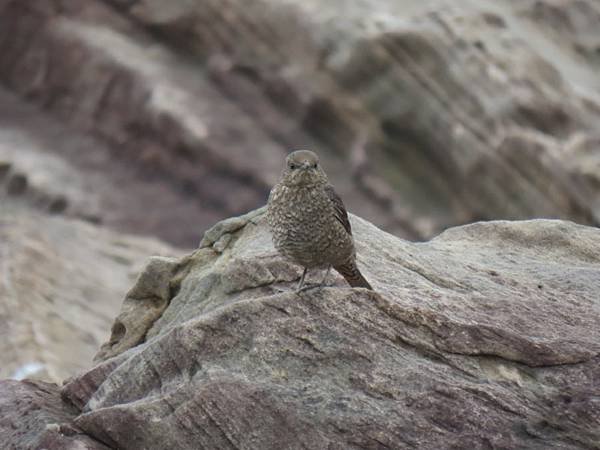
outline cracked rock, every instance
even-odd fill
[[[228,231],[232,237],[227,252],[219,253],[207,246],[176,262],[160,263],[160,293],[170,278],[170,299],[141,341],[128,341],[90,370],[69,380],[61,394],[80,410],[72,424],[88,435],[114,448],[145,449],[248,448],[252,449],[479,448],[575,449],[594,448],[599,439],[597,398],[600,376],[600,308],[600,230],[568,222],[548,220],[478,223],[448,230],[427,243],[409,243],[383,232],[362,219],[351,216],[360,266],[375,288],[375,292],[349,288],[338,276],[329,287],[296,294],[293,289],[299,275],[298,268],[281,259],[274,251],[266,225],[258,223]],[[144,317],[149,309],[141,302],[128,304],[130,317]],[[152,263],[139,280],[156,278]],[[235,220],[217,225],[220,230]]]

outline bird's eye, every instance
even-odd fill
[[[314,163],[312,166],[312,168],[317,168],[317,163]]]
[[[290,163],[289,166],[290,169],[293,170],[297,168],[297,165],[293,163]]]

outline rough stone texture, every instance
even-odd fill
[[[107,336],[111,322],[119,309],[120,299],[138,274],[149,254],[175,254],[175,249],[152,239],[133,237],[105,230],[92,225],[59,217],[47,217],[3,201],[0,205],[0,378],[16,378],[33,377],[59,382],[90,365],[92,357]]]
[[[600,230],[562,221],[489,222],[450,229],[428,243],[408,243],[383,232],[355,216],[351,217],[360,264],[377,292],[347,288],[339,275],[333,287],[296,294],[292,291],[300,271],[277,256],[259,211],[210,229],[201,248],[181,260],[154,259],[127,296],[113,336],[98,355],[98,365],[68,382],[62,395],[81,410],[73,425],[112,448],[143,449],[185,448],[309,449],[458,448],[481,449],[587,449],[600,447],[599,410],[600,350]],[[162,306],[149,320],[148,303]],[[214,249],[228,235],[228,245]]]
[[[92,439],[73,426],[71,422],[76,412],[75,408],[64,403],[60,399],[58,386],[49,383],[28,380],[23,382],[8,380],[0,380],[0,440],[3,449],[8,450],[110,450],[106,446]]]
[[[182,246],[190,247],[196,244],[201,232],[222,216],[200,203],[180,186],[148,170],[117,160],[114,155],[115,149],[99,139],[68,128],[53,118],[44,116],[30,105],[0,89],[0,202],[10,199],[43,212],[56,213],[100,224],[122,231],[145,235],[153,235]]]
[[[427,238],[448,226],[480,219],[544,217],[566,218],[589,224],[598,223],[599,167],[588,163],[599,158],[597,123],[600,118],[600,27],[600,4],[595,0],[428,0],[327,0],[256,0],[249,6],[247,0],[88,0],[5,0],[0,3],[0,83],[79,132],[101,137],[110,155],[105,171],[125,165],[162,182],[174,202],[163,201],[164,214],[144,223],[143,208],[118,207],[130,220],[115,221],[136,232],[139,226],[179,244],[196,242],[188,222],[204,229],[216,220],[261,206],[279,171],[279,162],[289,150],[304,147],[315,149],[349,209],[401,237]],[[127,204],[153,205],[154,196],[140,191]],[[191,218],[174,226],[158,218],[174,216]]]
[[[424,239],[451,225],[486,218],[558,217],[597,225],[600,208],[600,56],[600,4],[595,0],[171,0],[0,0],[0,376],[38,376],[57,381],[86,366],[96,350],[96,365],[71,379],[64,389],[38,382],[0,381],[0,445],[18,449],[311,448],[318,449],[581,449],[600,448],[599,231],[567,222],[549,221],[480,223],[450,230],[430,242],[410,245],[353,218],[360,263],[377,292],[348,289],[340,278],[334,287],[297,295],[276,290],[293,288],[300,269],[278,259],[257,211],[221,222],[206,233],[198,250],[185,258],[153,257],[128,293],[124,293],[149,254],[173,255],[174,250],[152,241],[134,239],[71,220],[78,218],[191,246],[214,220],[263,205],[288,150],[303,147],[315,149],[348,208],[398,236]],[[108,341],[99,349],[122,297],[126,296]],[[67,216],[49,218],[30,210]]]

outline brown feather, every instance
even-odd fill
[[[370,290],[374,290],[373,289],[368,281],[364,277],[361,273],[357,266],[355,262],[350,262],[340,266],[335,266],[334,269],[343,276],[351,287],[362,287]]]
[[[327,184],[324,189],[326,193],[333,204],[335,217],[342,225],[348,233],[348,234],[352,235],[351,227],[346,209],[341,199],[335,191],[332,185]]]

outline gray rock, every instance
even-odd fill
[[[600,378],[599,231],[562,221],[490,222],[455,228],[424,244],[407,244],[353,217],[360,262],[376,293],[348,289],[340,278],[329,289],[292,294],[300,268],[279,259],[257,211],[219,223],[206,232],[199,249],[182,259],[154,257],[134,283],[142,258],[154,253],[173,254],[173,249],[67,220],[22,213],[22,206],[100,221],[120,229],[156,234],[191,246],[214,220],[261,205],[280,168],[281,157],[292,148],[309,147],[317,151],[349,209],[402,236],[426,238],[449,225],[485,218],[557,217],[598,224],[600,177],[597,125],[600,115],[599,7],[596,0],[415,1],[411,0],[320,1],[158,0],[0,0],[0,84],[0,130],[0,377],[41,377],[57,381],[82,370],[62,388],[38,382],[0,381],[0,443],[9,448],[249,448],[583,449],[600,448],[598,395]],[[122,298],[126,297],[107,343],[97,351]]]
[[[162,188],[139,182],[123,197],[103,189],[105,200],[118,207],[104,219],[129,231],[145,230],[187,247],[197,243],[197,228],[205,229],[216,221],[262,205],[279,172],[281,159],[292,149],[311,148],[318,152],[332,181],[349,209],[402,238],[428,238],[449,226],[485,219],[562,218],[588,224],[599,223],[599,168],[586,163],[598,159],[597,124],[600,119],[599,3],[595,0],[500,0],[496,1],[414,0],[288,0],[227,0],[169,0],[87,0],[5,0],[0,3],[0,81],[8,90],[42,107],[45,113],[83,134],[101,137],[108,150],[104,171],[116,185],[132,183],[129,176],[114,177],[123,165],[161,183]],[[46,145],[61,156],[80,161],[87,152],[67,152],[60,146]],[[47,144],[48,136],[27,120],[24,128]],[[576,139],[587,141],[585,152],[571,151]],[[11,122],[21,123],[21,115],[7,107]],[[106,154],[104,147],[96,146],[93,155]]]
[[[0,88],[0,203],[12,202],[27,206],[35,210],[101,224],[120,231],[142,235],[152,235],[189,248],[195,246],[202,229],[214,224],[223,214],[210,213],[208,206],[197,202],[197,195],[182,188],[183,180],[175,180],[156,176],[156,172],[140,166],[134,161],[118,160],[114,154],[119,152],[119,145],[111,146],[105,140],[68,126],[64,122],[44,114],[31,105]],[[182,220],[175,221],[171,218],[178,217]]]
[[[130,236],[100,228],[94,225],[61,217],[49,217],[0,200],[0,378],[35,378],[58,382],[88,367],[100,344],[106,340],[114,316],[118,313],[121,300],[142,268],[148,254],[172,254],[176,251],[171,247],[153,239]]]
[[[0,436],[3,450],[111,450],[107,446],[89,437],[73,426],[71,422],[76,410],[60,400],[58,386],[50,383],[29,380],[23,382],[7,380],[0,380]]]
[[[138,344],[145,339],[148,328],[160,317],[170,301],[172,292],[172,281],[176,276],[179,265],[177,261],[171,258],[159,257],[152,257],[140,275],[132,289],[128,292],[123,304],[119,318],[113,323],[110,341],[104,344],[96,356],[96,359],[103,359],[120,353],[125,350]]]
[[[563,449],[599,448],[598,397],[600,374],[600,230],[562,221],[488,222],[450,229],[431,241],[417,244],[400,240],[353,216],[352,221],[360,264],[376,292],[348,288],[339,276],[331,287],[295,294],[292,289],[301,271],[277,257],[265,226],[260,219],[232,229],[227,222],[218,226],[231,241],[222,252],[207,246],[178,261],[154,260],[126,299],[127,308],[116,322],[130,321],[125,333],[114,333],[111,342],[118,351],[100,356],[98,365],[68,382],[61,393],[81,411],[72,423],[91,437],[114,448],[143,449],[181,448],[312,449],[490,448]],[[168,304],[156,319],[149,322],[146,298],[156,296]]]

